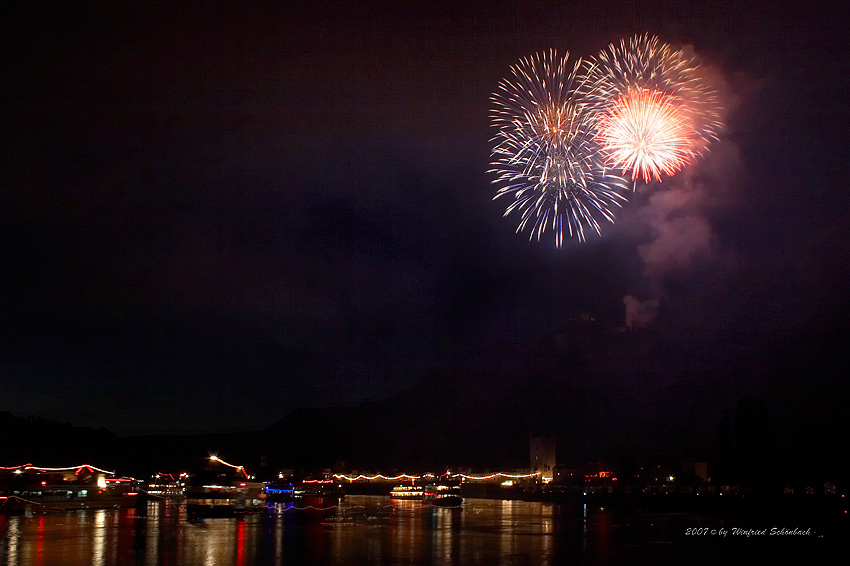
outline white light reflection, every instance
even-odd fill
[[[159,522],[159,506],[157,502],[150,501],[147,503],[146,514],[147,528],[145,550],[145,566],[157,566],[158,562],[158,551],[160,523]]]
[[[553,506],[546,504],[539,504],[541,518],[540,525],[540,532],[542,533],[540,554],[551,559],[553,548],[553,521],[552,517],[553,513]]]
[[[516,551],[515,546],[514,513],[516,502],[512,500],[502,500],[501,505],[501,532],[499,541],[500,557],[506,557],[514,555]]]
[[[283,541],[284,519],[279,513],[274,516],[274,554],[275,552],[274,564],[279,565],[283,564]]]
[[[433,555],[435,563],[452,564],[451,556],[453,539],[452,524],[452,512],[455,510],[447,509],[438,509],[434,508],[434,532]]]
[[[587,549],[587,504],[585,503],[583,504],[582,525],[582,548],[583,554]]]
[[[92,562],[92,566],[103,566],[105,562],[105,555],[107,528],[106,530],[107,509],[99,509],[94,512]]]
[[[20,535],[20,526],[21,516],[9,516],[9,525],[6,537],[8,540],[8,556],[7,566],[18,566],[18,546]]]

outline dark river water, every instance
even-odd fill
[[[183,509],[167,502],[151,502],[137,508],[101,509],[28,515],[0,515],[0,566],[26,565],[63,566],[164,565],[210,566],[285,565],[460,565],[643,564],[711,564],[784,562],[795,552],[817,561],[823,546],[816,536],[720,535],[710,533],[723,527],[723,522],[680,513],[628,513],[577,503],[570,505],[503,500],[467,499],[461,509],[435,508],[418,502],[395,502],[384,496],[347,496],[336,509],[293,509],[279,504],[267,513],[191,521]],[[687,534],[694,528],[710,529],[704,534]]]

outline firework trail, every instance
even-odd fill
[[[653,177],[660,181],[663,173],[671,176],[705,152],[710,143],[717,138],[721,125],[718,94],[701,78],[699,64],[695,57],[662,43],[655,37],[647,34],[612,44],[591,61],[583,84],[585,100],[599,112],[597,141],[607,164],[631,175],[633,180],[640,176],[647,182]]]
[[[496,175],[493,183],[499,186],[494,198],[507,197],[511,199],[504,216],[517,212],[520,216],[517,232],[529,229],[531,238],[540,239],[547,230],[552,230],[558,248],[567,237],[585,241],[587,229],[601,234],[601,222],[614,222],[614,211],[627,199],[621,194],[627,191],[625,180],[614,174],[602,160],[594,141],[598,113],[586,104],[583,65],[581,59],[572,65],[568,63],[569,53],[561,57],[553,50],[523,59],[511,68],[511,77],[500,82],[491,99],[493,103],[492,124],[496,129],[490,172]]]

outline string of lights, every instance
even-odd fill
[[[434,474],[429,473],[424,475],[401,474],[394,476],[386,476],[381,474],[369,475],[360,474],[356,476],[352,475],[338,474],[334,474],[334,478],[338,480],[345,480],[349,482],[382,480],[383,481],[413,481],[425,478],[436,478]],[[490,480],[498,478],[509,479],[524,479],[541,476],[542,472],[536,472],[525,474],[512,474],[500,472],[486,475],[472,475],[460,473],[452,474],[447,472],[444,476],[450,479],[457,479],[478,481],[479,480]],[[315,483],[320,483],[328,480],[311,480]]]
[[[244,467],[240,465],[238,466],[227,462],[223,460],[216,455],[212,455],[209,457],[210,461],[216,462],[232,468],[236,470],[240,471],[245,475],[246,479],[251,479],[251,476],[247,472]]]
[[[11,500],[24,502],[28,504],[42,506],[42,508],[45,504],[41,502],[29,500],[18,496],[13,495],[11,496],[0,496],[0,501],[3,501],[2,505]]]
[[[38,467],[29,463],[24,465],[16,466],[0,467],[0,469],[7,470],[13,470],[22,472],[25,470],[35,470],[41,472],[54,472],[73,471],[77,476],[84,469],[88,469],[91,473],[96,472],[112,475],[116,472],[114,472],[98,468],[94,466],[87,464],[69,467]]]
[[[361,474],[357,476],[349,476],[342,474],[334,474],[333,478],[346,480],[350,482],[361,481],[361,480],[370,481],[380,480],[389,481],[408,480],[413,481],[424,478],[431,478],[435,477],[434,475],[429,473],[430,474],[418,475],[402,474],[395,476],[386,476],[379,474],[369,476]]]
[[[467,480],[486,480],[498,478],[515,479],[524,479],[542,475],[541,472],[537,472],[526,474],[508,474],[499,472],[493,474],[482,476],[475,476],[459,473],[450,475],[451,478],[461,478]]]

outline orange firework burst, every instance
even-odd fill
[[[673,97],[662,92],[654,90],[632,88],[616,99],[601,117],[598,127],[598,135],[606,158],[611,165],[622,170],[625,175],[629,170],[633,180],[641,175],[646,183],[653,177],[660,181],[662,173],[671,176],[688,164],[696,155],[693,146],[695,132],[693,126],[676,105]]]

